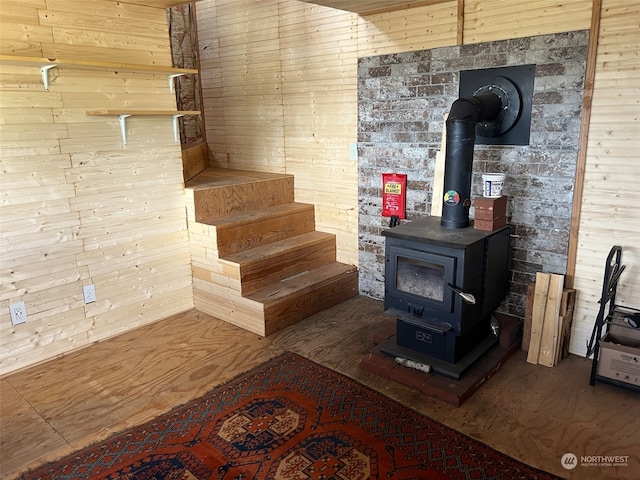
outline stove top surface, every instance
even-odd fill
[[[383,235],[388,237],[417,242],[423,242],[455,248],[463,248],[495,234],[510,227],[506,226],[494,231],[489,231],[477,230],[473,228],[473,224],[466,228],[454,229],[442,227],[440,223],[441,217],[428,217],[405,223],[383,231]]]

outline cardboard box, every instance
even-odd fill
[[[634,385],[640,386],[640,329],[634,329],[612,326],[610,330],[600,341],[600,347],[599,358],[596,371],[598,375]]]

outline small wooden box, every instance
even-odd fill
[[[475,220],[494,220],[506,216],[507,204],[507,196],[503,196],[499,198],[493,198],[479,197],[474,200],[475,209]]]

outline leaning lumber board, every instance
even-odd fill
[[[436,153],[434,177],[432,195],[432,204],[430,212],[431,216],[442,216],[442,210],[444,190],[444,176],[445,152],[441,150]]]
[[[559,315],[557,323],[557,339],[555,343],[555,348],[553,358],[553,366],[556,366],[560,360],[562,344],[562,333],[564,330],[566,321],[567,321],[563,315]]]
[[[541,337],[540,348],[538,358],[538,364],[550,367],[554,366],[554,359],[556,352],[556,347],[559,337],[559,316],[562,297],[562,293],[564,286],[564,275],[551,274],[550,278],[544,315],[544,319]]]
[[[535,283],[530,283],[527,288],[527,292],[525,312],[525,316],[523,328],[523,336],[521,345],[521,349],[528,353],[531,334],[531,325],[532,321],[533,309],[535,290]]]
[[[567,316],[569,308],[569,295],[570,289],[563,289],[559,310],[558,325],[558,340],[556,343],[556,347],[554,357],[554,367],[562,358],[563,347],[567,330],[567,325],[570,320]]]
[[[543,325],[550,280],[550,275],[539,271],[536,275],[535,289],[531,327],[531,333],[527,361],[528,363],[537,364],[540,349],[542,329]]]
[[[430,212],[430,216],[441,216],[444,192],[444,179],[445,163],[446,141],[446,121],[448,114],[445,114],[444,118],[440,150],[436,154],[434,177],[432,189],[432,204]]]
[[[561,305],[561,312],[564,319],[563,328],[561,334],[561,340],[560,359],[566,359],[569,355],[569,349],[571,330],[574,312],[576,293],[576,289],[566,289],[563,293],[563,301]]]

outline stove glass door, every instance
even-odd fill
[[[402,292],[412,294],[438,302],[442,302],[444,298],[445,272],[445,266],[441,264],[437,264],[399,255],[397,258],[396,281],[396,289]]]
[[[392,274],[391,280],[395,294],[413,303],[417,303],[434,308],[440,311],[453,312],[453,291],[447,287],[448,282],[455,285],[455,276],[456,258],[444,255],[401,248],[392,248],[393,252],[391,256],[395,268],[389,270]]]

